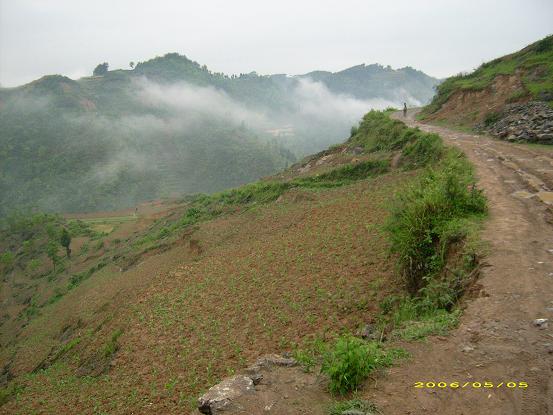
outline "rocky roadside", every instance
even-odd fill
[[[548,103],[540,101],[531,101],[526,103],[522,103],[508,104],[501,113],[489,116],[488,121],[476,126],[476,130],[487,133],[507,141],[516,142],[528,142],[546,144],[553,144],[553,109]]]

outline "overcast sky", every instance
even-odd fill
[[[553,0],[343,0],[337,1],[277,0],[212,0],[208,1],[166,0],[0,0],[0,82],[3,87],[26,83],[43,75],[59,73],[74,78],[89,75],[97,63],[108,61],[111,68],[127,68],[130,61],[141,61],[170,52],[177,52],[208,66],[212,70],[230,74],[255,71],[262,74],[279,73],[298,74],[317,69],[336,71],[361,63],[379,63],[395,67],[412,66],[434,76],[443,77],[475,68],[482,62],[516,50],[553,32]]]

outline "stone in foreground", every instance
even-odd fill
[[[225,380],[209,389],[208,392],[201,396],[198,401],[198,408],[201,413],[208,415],[214,415],[219,412],[229,408],[232,404],[232,401],[238,397],[248,393],[253,393],[255,389],[253,380],[249,377],[244,375],[236,375]]]

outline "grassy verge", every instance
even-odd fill
[[[389,237],[391,251],[397,256],[399,273],[406,288],[406,295],[388,297],[381,305],[380,324],[393,332],[393,336],[411,340],[420,339],[431,334],[444,334],[451,328],[456,326],[459,315],[456,305],[459,299],[473,279],[478,262],[479,252],[478,234],[479,224],[486,214],[486,200],[481,191],[476,188],[472,168],[462,153],[449,148],[439,163],[425,172],[422,176],[399,194],[390,209],[391,214],[385,227]]]
[[[371,373],[378,369],[391,366],[395,359],[406,356],[405,351],[398,349],[384,349],[379,342],[368,342],[350,335],[346,335],[338,338],[331,350],[324,355],[321,372],[327,374],[330,380],[329,388],[332,393],[344,394],[357,389]]]

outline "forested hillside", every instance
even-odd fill
[[[429,100],[436,80],[410,68],[395,70],[376,65],[355,67],[338,73],[318,72],[296,77],[282,75],[262,76],[255,73],[229,76],[213,72],[184,56],[173,53],[136,64],[133,70],[105,71],[100,75],[74,80],[58,75],[49,75],[21,87],[0,89],[0,194],[0,216],[16,208],[35,206],[47,211],[70,212],[125,208],[145,200],[201,192],[212,192],[239,185],[272,173],[294,162],[297,157],[319,150],[347,135],[353,122],[370,107],[380,108],[406,101],[414,104]]]

